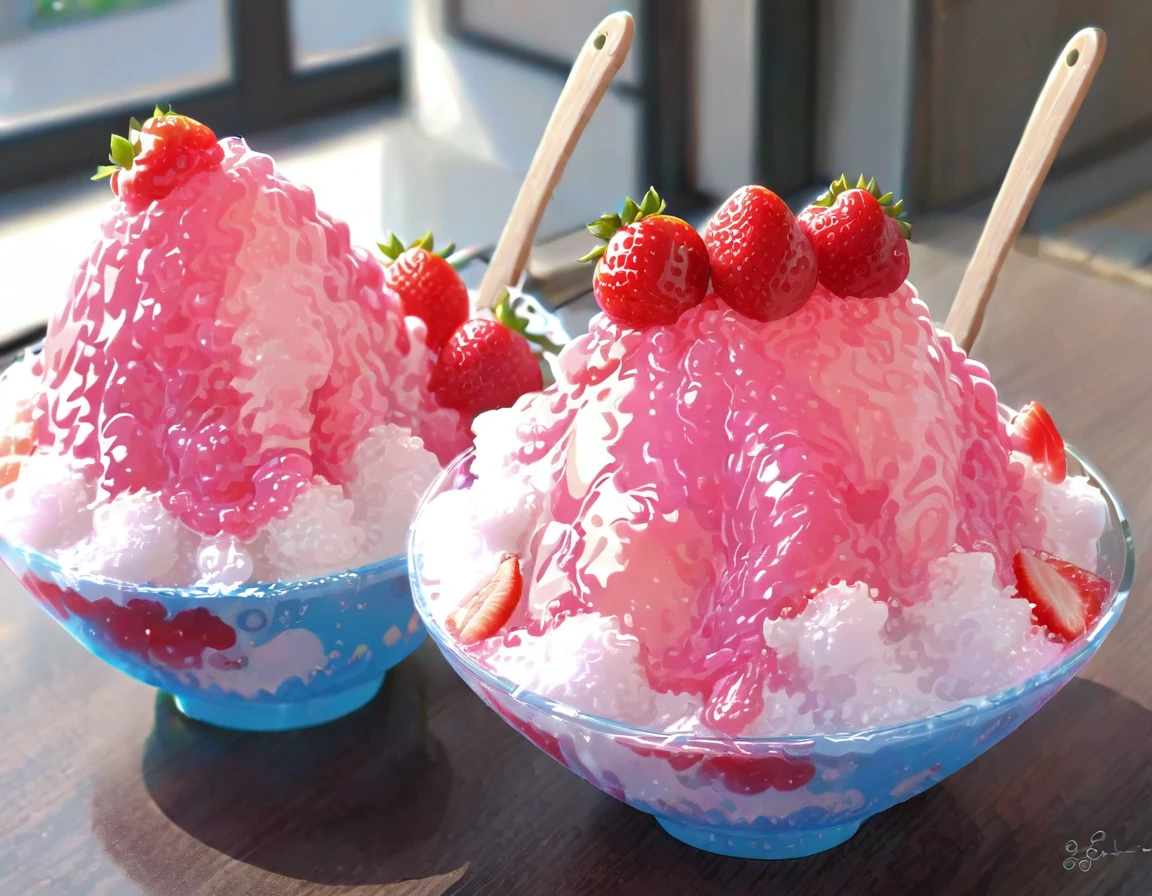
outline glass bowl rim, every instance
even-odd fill
[[[248,582],[237,585],[199,585],[177,586],[138,584],[105,576],[91,574],[63,565],[58,561],[28,547],[0,538],[0,542],[23,559],[25,567],[43,580],[42,571],[53,575],[53,584],[81,585],[127,593],[134,597],[147,597],[162,600],[267,599],[286,597],[301,598],[309,591],[320,592],[310,597],[334,597],[328,591],[342,579],[347,585],[369,579],[376,583],[403,571],[407,563],[407,553],[402,553],[355,567],[290,581],[268,582]]]
[[[1120,618],[1135,576],[1135,550],[1128,519],[1110,484],[1073,447],[1065,443],[1066,454],[1080,465],[1084,474],[1104,495],[1110,520],[1114,520],[1125,548],[1124,568],[1109,608],[1096,622],[1076,650],[1014,686],[989,694],[967,699],[941,712],[893,724],[840,732],[776,735],[760,737],[731,737],[708,733],[658,731],[595,715],[525,688],[487,669],[461,650],[431,613],[414,562],[417,527],[429,500],[447,489],[446,484],[474,454],[474,447],[463,452],[442,471],[422,496],[408,534],[409,574],[413,601],[428,633],[450,660],[488,687],[541,712],[606,736],[629,738],[684,749],[724,750],[754,753],[767,748],[793,747],[805,752],[821,745],[851,744],[874,739],[897,740],[919,738],[987,712],[1003,710],[1054,680],[1070,677],[1070,670],[1076,669],[1091,657]],[[1012,410],[1001,404],[1001,411],[1010,414]]]

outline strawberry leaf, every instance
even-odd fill
[[[666,208],[666,203],[662,200],[653,187],[650,187],[641,201],[639,219],[641,219],[658,215]]]
[[[497,321],[516,332],[523,333],[526,328],[527,323],[516,316],[511,306],[511,298],[508,291],[504,290],[497,304],[493,309],[493,313]]]
[[[607,242],[612,239],[621,228],[646,218],[661,214],[666,207],[666,203],[661,199],[655,189],[650,187],[638,205],[631,197],[626,198],[619,214],[606,214],[586,225],[586,229],[595,237]],[[606,246],[599,246],[578,260],[583,263],[600,258],[604,253]]]
[[[588,253],[577,260],[581,263],[586,263],[600,258],[604,254],[607,247],[606,243],[596,247]]]
[[[620,215],[623,225],[629,225],[635,222],[640,213],[640,206],[629,197],[626,198]]]
[[[98,166],[96,173],[91,178],[92,181],[98,181],[107,178],[120,169],[120,167],[116,165],[105,165],[101,166]]]
[[[855,189],[866,191],[874,197],[883,208],[886,214],[896,219],[902,235],[906,239],[911,239],[911,225],[902,218],[904,207],[903,199],[893,202],[893,192],[882,193],[874,177],[865,179],[864,175],[860,175],[855,186],[851,186],[843,172],[840,177],[830,183],[829,190],[812,202],[812,206],[831,207],[842,193]]]
[[[379,243],[377,245],[382,254],[390,261],[394,261],[405,251],[405,247],[399,239],[393,232],[389,231],[385,242]]]
[[[528,341],[548,353],[558,355],[563,348],[551,340],[547,335],[530,332],[531,319],[517,308],[509,293],[506,290],[493,310],[494,315],[498,322],[524,337]]]
[[[421,237],[412,243],[408,248],[420,248],[430,252],[433,249],[434,243],[433,235],[431,230],[429,230]]]
[[[131,137],[133,133],[137,133],[141,132],[142,128],[141,123],[134,117],[130,117],[130,132],[129,136]]]
[[[610,240],[615,234],[620,227],[611,222],[600,220],[587,225],[588,231],[594,236],[603,240]]]
[[[110,158],[113,163],[123,169],[131,169],[135,156],[135,152],[131,143],[125,138],[119,135],[112,135],[110,146]]]
[[[456,250],[456,244],[452,242],[442,249],[438,250],[434,253],[440,257],[447,259]]]

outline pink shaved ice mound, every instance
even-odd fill
[[[35,445],[16,480],[0,496],[0,534],[17,543],[56,554],[81,569],[131,581],[164,584],[237,583],[258,578],[288,579],[334,571],[400,553],[404,538],[392,519],[408,520],[421,491],[447,461],[469,444],[469,433],[456,412],[439,407],[426,387],[434,358],[424,344],[424,323],[402,315],[398,298],[384,287],[382,264],[350,243],[349,228],[318,210],[311,191],[284,178],[270,157],[250,150],[242,139],[225,138],[221,167],[194,175],[163,198],[135,212],[114,199],[90,256],[78,269],[65,303],[50,323],[42,353],[15,364],[3,378],[0,411],[11,421],[29,404]]]
[[[1082,476],[1052,486],[1027,456],[1013,452],[987,369],[957,348],[906,284],[886,299],[836,299],[821,286],[794,315],[768,324],[750,320],[711,297],[669,326],[628,330],[601,316],[561,354],[556,386],[477,419],[471,487],[437,495],[422,514],[417,545],[432,612],[441,621],[491,575],[504,551],[520,556],[524,596],[502,633],[465,648],[510,681],[586,711],[655,730],[747,735],[842,731],[915,718],[1017,683],[1052,662],[1064,649],[1032,622],[1030,604],[1015,596],[1012,558],[1022,548],[1045,550],[1092,570],[1107,514],[1103,496]]]

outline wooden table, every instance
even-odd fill
[[[1105,830],[1109,849],[1152,845],[1152,594],[1140,576],[1122,622],[1085,671],[1014,735],[939,786],[870,821],[844,847],[814,858],[771,863],[726,859],[693,850],[667,837],[652,819],[602,794],[539,752],[480,703],[427,643],[391,675],[380,697],[362,711],[324,728],[277,735],[241,735],[186,721],[166,698],[106,667],[79,647],[4,574],[0,595],[0,894],[193,895],[204,894],[505,894],[984,893],[1152,893],[1152,852],[1104,857],[1087,872],[1062,870],[1065,843]],[[1038,398],[1048,406],[1063,430],[1109,478],[1127,507],[1141,560],[1152,537],[1152,295],[1018,258],[1008,268],[976,352],[991,365],[1008,403]]]

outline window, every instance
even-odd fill
[[[409,4],[400,0],[289,0],[293,69],[300,72],[308,72],[363,60],[399,48],[408,30]]]
[[[12,34],[0,53],[0,136],[18,136],[55,123],[107,111],[147,105],[168,95],[184,95],[227,84],[233,78],[228,0],[37,0],[23,31]]]
[[[248,132],[399,94],[400,50],[407,23],[407,0],[8,0],[0,5],[0,191],[99,164],[110,133],[124,131],[129,115],[145,116],[154,102],[164,101],[224,132]]]

